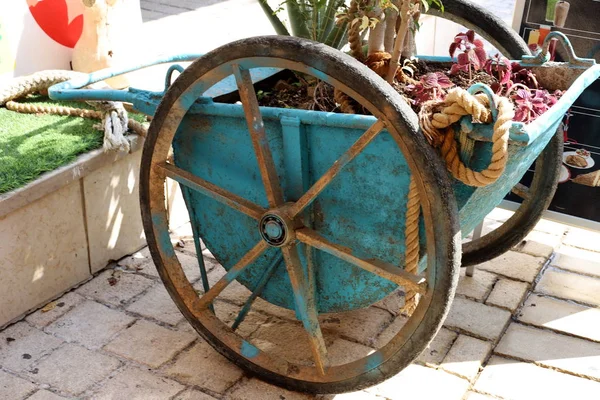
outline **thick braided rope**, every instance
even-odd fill
[[[422,129],[428,139],[433,137],[433,143],[441,143],[441,154],[445,161],[448,169],[456,179],[470,186],[481,187],[486,186],[496,181],[504,171],[508,157],[507,151],[509,132],[514,116],[514,111],[513,107],[507,98],[496,96],[494,100],[497,104],[498,112],[498,117],[494,124],[494,132],[492,138],[492,155],[490,163],[485,170],[478,172],[468,168],[460,159],[457,145],[453,130],[449,127],[465,115],[472,115],[474,120],[482,122],[491,122],[491,114],[485,103],[485,97],[481,95],[474,96],[462,89],[458,88],[450,91],[445,101],[437,105],[442,107],[442,111],[431,113],[437,108],[429,103],[421,111],[419,118]],[[445,130],[444,134],[439,132]]]
[[[342,112],[350,114],[355,114],[356,112],[355,104],[354,100],[343,92],[337,89],[334,89],[334,99],[336,103],[340,105],[340,108]]]
[[[358,0],[354,0],[350,3],[347,14],[349,19],[348,39],[349,45],[351,51],[351,55],[355,58],[359,60],[363,59],[362,43],[360,27],[361,23],[357,21],[359,17],[359,7]]]
[[[382,77],[386,75],[389,68],[389,64],[391,59],[391,55],[386,52],[376,52],[371,54],[366,58],[365,63],[368,67]]]
[[[53,85],[58,83],[76,78],[87,76],[87,74],[73,71],[59,70],[50,70],[46,71],[38,72],[28,76],[20,77],[14,79],[10,81],[10,84],[0,87],[0,106],[4,105],[6,102],[23,97],[29,94],[39,92],[47,89]]]
[[[421,210],[417,185],[413,175],[410,180],[407,205],[405,228],[405,271],[416,274],[418,270],[420,240],[419,239],[419,228],[420,210]],[[405,303],[400,312],[408,315],[412,315],[418,303],[418,293],[407,289],[405,296]]]
[[[12,100],[5,103],[5,107],[9,110],[21,113],[33,114],[44,113],[66,116],[75,116],[84,118],[99,119],[103,119],[103,113],[99,111],[60,106],[52,106],[24,103],[19,103]]]
[[[362,60],[364,58],[363,54],[362,43],[360,28],[360,23],[352,21],[350,24],[350,27],[348,31],[348,38],[349,46],[351,51],[351,55],[358,60]]]
[[[13,101],[8,101],[5,105],[7,109],[13,111],[21,113],[34,114],[45,113],[64,116],[71,116],[92,119],[102,120],[104,116],[103,112],[95,110],[82,109],[62,106],[42,106],[35,104],[20,103]],[[147,133],[147,127],[143,124],[133,119],[129,119],[127,124],[130,131],[140,136],[145,137]]]

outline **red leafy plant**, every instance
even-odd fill
[[[430,100],[444,100],[446,94],[445,89],[455,86],[446,75],[441,72],[432,72],[422,76],[417,84],[406,86],[406,90],[413,95],[413,105],[419,105]]]
[[[513,63],[509,60],[499,54],[486,60],[483,67],[484,71],[496,78],[498,82],[491,85],[492,90],[497,94],[501,95],[504,90],[510,88],[513,84],[512,77]]]
[[[457,51],[459,52],[457,56],[457,63],[452,65],[450,73],[453,75],[458,73],[460,71],[469,72],[469,78],[472,79],[472,72],[473,70],[477,71],[482,69],[487,60],[487,56],[485,51],[483,42],[479,39],[475,39],[475,34],[473,30],[469,30],[465,33],[458,33],[455,37],[449,48],[450,57],[453,57]]]
[[[512,69],[511,80],[513,84],[522,84],[526,86],[531,89],[538,89],[539,85],[534,73],[530,69],[526,68],[515,62],[512,65]]]
[[[531,89],[521,84],[516,84],[509,90],[512,91],[516,86],[516,92],[510,97],[516,104],[514,121],[527,123],[531,122],[544,113],[557,102],[562,93],[558,90],[551,94],[546,89]]]

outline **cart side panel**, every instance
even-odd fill
[[[382,132],[365,150],[342,171],[309,208],[305,221],[329,240],[352,249],[355,255],[366,258],[375,257],[402,266],[404,257],[404,224],[409,176],[408,167],[398,147],[387,132]],[[173,146],[177,166],[266,208],[267,203],[258,167],[244,118],[200,115],[189,113],[177,133]],[[265,126],[274,160],[288,201],[294,201],[328,169],[354,142],[365,131],[361,129],[326,127],[301,123],[283,115],[279,120],[265,119]],[[260,240],[256,221],[211,199],[184,187],[190,215],[208,249],[225,268],[229,269],[251,248]],[[395,289],[396,285],[325,253],[314,250],[311,255],[315,270],[317,286],[317,299],[320,312],[333,312],[361,308],[377,302]],[[292,309],[294,304],[290,283],[283,263],[275,271],[261,297],[274,304]],[[274,260],[276,252],[271,248],[253,264],[239,279],[248,289],[253,290],[267,266]],[[306,269],[306,250],[302,249],[302,258]]]

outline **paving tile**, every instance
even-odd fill
[[[567,245],[575,247],[593,251],[600,252],[600,233],[593,231],[581,228],[569,227],[568,231],[564,239],[563,243]]]
[[[491,291],[494,284],[498,278],[496,275],[482,270],[476,270],[473,277],[466,276],[466,268],[460,268],[460,274],[459,283],[456,290],[456,294],[460,295],[480,301],[484,301]]]
[[[237,333],[243,337],[248,337],[257,330],[265,323],[267,322],[268,317],[262,314],[252,311],[250,311],[236,330]],[[215,301],[215,311],[218,318],[230,327],[240,313],[242,307],[221,301]]]
[[[235,383],[239,379],[243,376],[243,371],[215,351],[208,343],[201,341],[188,350],[178,356],[174,363],[164,368],[164,373],[176,380],[187,385],[196,385],[202,388],[218,393],[223,393]]]
[[[28,381],[8,373],[0,370],[0,399],[21,399],[25,398],[28,394],[33,392],[36,388],[34,384]]]
[[[44,327],[48,325],[82,302],[85,298],[74,292],[69,292],[60,298],[50,303],[26,317],[26,321],[38,327]]]
[[[460,334],[452,346],[440,367],[445,370],[456,374],[467,379],[471,380],[477,376],[480,368],[490,353],[492,349],[491,343]]]
[[[515,247],[516,251],[534,256],[548,258],[560,244],[562,240],[562,236],[555,236],[557,235],[536,231],[531,231],[522,242]]]
[[[27,400],[63,400],[66,398],[46,390],[40,390],[30,397],[27,398]]]
[[[109,269],[104,271],[92,280],[76,290],[81,295],[94,299],[105,304],[109,304],[115,306],[120,306],[126,303],[134,297],[140,294],[154,283],[153,281],[140,275],[132,273],[126,273],[116,270]]]
[[[177,257],[186,276],[191,283],[195,283],[201,277],[200,272],[198,259],[194,256],[181,252],[177,252]],[[159,277],[158,272],[155,267],[152,262],[151,266],[140,271],[154,277]],[[205,260],[205,267],[208,272],[218,265],[215,261],[208,259],[210,260]]]
[[[232,281],[223,291],[217,299],[227,300],[240,305],[244,304],[251,293],[248,289],[236,281]],[[222,266],[218,265],[213,268],[208,274],[209,285],[211,287],[222,277],[226,274],[226,270]],[[201,281],[199,281],[194,284],[194,288],[200,293],[204,292]]]
[[[510,280],[508,279],[500,279],[496,284],[492,292],[485,303],[489,305],[492,305],[508,309],[513,312],[521,303],[529,287],[528,283]]]
[[[541,279],[535,288],[535,291],[561,298],[573,300],[592,305],[600,306],[600,278],[595,278],[562,271],[551,268],[546,270]]]
[[[454,327],[473,334],[479,337],[495,340],[499,337],[502,331],[509,320],[511,315],[508,311],[478,303],[468,299],[455,298],[452,305],[450,312],[444,324],[449,327]]]
[[[513,400],[529,400],[533,399],[556,400],[572,399],[583,400],[597,400],[600,392],[600,383],[586,379],[577,377],[527,363],[494,356],[481,373],[474,387],[478,391]]]
[[[176,354],[194,341],[198,336],[185,332],[181,332],[173,331],[150,322],[141,320],[124,331],[112,341],[104,347],[104,350],[149,366],[156,368],[173,358]]]
[[[283,319],[296,320],[295,312],[292,310],[277,306],[264,300],[258,297],[253,304],[252,309],[259,311],[263,313]]]
[[[134,271],[149,274],[149,270],[157,271],[154,266],[150,251],[148,247],[144,247],[144,248],[136,252],[117,261],[117,265],[128,269]]]
[[[95,302],[88,300],[79,305],[54,322],[46,328],[47,331],[70,342],[77,342],[90,349],[98,349],[110,341],[112,337],[132,323],[135,319],[121,312],[116,311]]]
[[[390,323],[393,317],[389,312],[374,307],[370,307],[352,311],[330,314],[323,314],[319,316],[322,329],[327,329],[337,333],[337,334],[354,340],[366,345],[371,345],[375,342],[378,335],[383,331],[384,327]]]
[[[560,268],[574,272],[596,276],[600,277],[600,255],[599,253],[568,246],[561,246],[557,251],[555,258],[552,260],[551,264]]]
[[[528,282],[532,282],[539,272],[545,260],[544,258],[533,256],[513,251],[510,251],[494,259],[478,265],[478,269],[499,274],[514,279]]]
[[[327,352],[330,364],[331,365],[341,365],[349,363],[365,357],[374,352],[374,349],[360,344],[342,339],[337,339],[327,348]]]
[[[568,226],[561,223],[552,221],[545,219],[541,219],[534,228],[534,231],[544,232],[550,234],[557,236],[563,236],[567,230]]]
[[[0,332],[0,365],[4,368],[16,371],[21,371],[45,355],[61,345],[63,341],[53,336],[47,334],[31,326],[24,322],[19,322]]]
[[[168,399],[184,389],[185,387],[174,381],[135,367],[129,366],[114,375],[103,383],[98,391],[90,398],[93,400],[136,399],[153,400]]]
[[[551,367],[600,380],[600,343],[596,343],[535,328],[513,323],[509,327],[494,351],[498,354],[538,363],[542,365]]]
[[[312,365],[312,354],[307,333],[300,322],[274,319],[266,323],[257,330],[252,336],[251,343],[266,353],[281,357],[289,361],[303,365]],[[334,341],[338,339],[338,335],[322,327],[323,335],[327,346],[331,346]],[[295,344],[290,347],[290,343]]]
[[[186,332],[191,333],[195,335],[198,335],[198,333],[186,319],[183,319],[175,328],[175,330],[183,332]]]
[[[383,299],[372,305],[375,307],[380,308],[387,311],[395,316],[399,315],[403,306],[405,302],[404,297],[404,292],[400,287],[388,295]]]
[[[442,363],[442,361],[450,349],[458,334],[443,327],[442,327],[436,336],[426,349],[421,354],[417,359],[417,361],[430,365],[436,366]]]
[[[465,400],[495,400],[498,398],[483,394],[482,394],[475,392],[468,392],[466,398],[465,396]]]
[[[270,384],[255,378],[251,378],[243,381],[234,388],[226,397],[227,400],[246,400],[250,399],[273,400],[279,400],[283,399],[288,400],[304,400],[315,399],[317,396],[302,393],[294,392]]]
[[[483,227],[481,232],[482,236],[487,234],[501,226],[503,222],[497,221],[489,218],[485,218],[487,219],[484,219]]]
[[[30,378],[36,381],[49,384],[57,388],[61,391],[75,395],[79,394],[95,383],[105,378],[113,371],[118,368],[121,364],[116,358],[90,351],[80,346],[73,344],[67,344],[54,352],[37,364],[37,367],[28,371]]]
[[[366,391],[377,395],[391,399],[396,399],[401,392],[402,398],[411,399],[425,399],[432,400],[436,399],[453,400],[461,400],[469,387],[468,381],[442,371],[414,364],[411,364],[397,375],[376,386],[366,389]]]
[[[216,400],[214,397],[195,389],[188,389],[175,397],[174,400]]]
[[[526,323],[567,333],[595,341],[600,342],[600,309],[596,308],[588,307],[565,301],[532,294],[526,301],[523,308],[518,316],[518,320]]]
[[[145,317],[150,318],[175,326],[184,318],[162,283],[158,283],[126,308],[127,310]]]
[[[380,334],[375,342],[375,346],[373,347],[380,348],[386,344],[394,337],[395,337],[405,324],[408,320],[408,318],[399,314],[386,329]]]

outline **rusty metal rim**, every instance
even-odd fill
[[[400,369],[420,353],[438,330],[448,310],[457,278],[456,269],[459,237],[456,208],[448,179],[441,165],[426,145],[419,149],[415,142],[425,143],[416,130],[416,115],[406,122],[407,108],[398,94],[383,93],[378,86],[378,104],[374,104],[351,86],[359,86],[362,93],[366,85],[382,86],[383,80],[355,60],[341,53],[332,55],[329,49],[311,42],[296,39],[271,37],[249,39],[228,45],[228,49],[217,50],[197,61],[181,75],[166,95],[157,112],[144,151],[141,176],[141,194],[144,222],[151,251],[165,285],[181,310],[198,331],[233,361],[286,378],[282,381],[275,376],[271,379],[286,384],[290,379],[299,382],[294,386],[313,391],[329,392],[333,388],[345,385],[304,387],[311,383],[342,383],[364,375],[364,382],[371,384],[399,369],[383,365],[407,345],[408,350],[402,359]],[[345,365],[329,367],[322,375],[315,368],[297,365],[269,356],[239,337],[205,308],[183,273],[169,239],[162,187],[166,176],[161,166],[166,161],[169,148],[177,128],[193,102],[211,86],[232,73],[234,63],[245,69],[256,67],[275,67],[286,68],[313,75],[334,85],[364,105],[378,118],[385,121],[388,130],[405,156],[418,184],[427,230],[428,254],[428,289],[413,316],[398,334],[385,346],[368,356]],[[299,45],[315,57],[311,64],[323,63],[318,57],[332,59],[354,73],[354,79],[345,79],[345,83],[316,68],[299,61],[298,51],[292,47]],[[440,203],[436,196],[444,197],[446,216],[433,215],[431,201]],[[428,332],[426,339],[414,337],[417,331]],[[442,303],[430,308],[435,295]],[[441,221],[445,222],[446,231],[435,227]],[[278,200],[276,194],[270,198],[270,203]],[[438,293],[442,285],[445,293]],[[263,56],[252,56],[262,51]],[[360,385],[354,382],[352,388]]]

